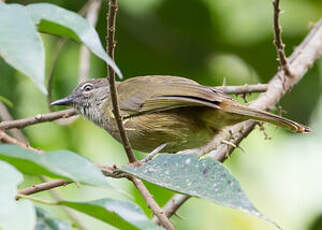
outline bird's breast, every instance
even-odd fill
[[[166,152],[176,152],[187,149],[199,147],[209,142],[211,138],[214,134],[214,130],[206,126],[204,122],[199,119],[200,108],[190,109],[187,108],[183,109],[179,109],[155,113],[142,114],[140,115],[127,118],[123,122],[131,144],[134,149],[146,152],[150,152],[162,144],[167,142],[167,145],[163,151]],[[118,131],[113,131],[112,135],[119,140],[119,136]]]

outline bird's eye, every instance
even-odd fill
[[[91,84],[87,84],[83,86],[83,90],[85,91],[89,91],[93,89],[93,85]]]

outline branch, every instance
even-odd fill
[[[117,94],[117,91],[115,83],[115,73],[113,69],[108,64],[108,70],[109,76],[107,77],[109,81],[110,89],[110,93],[113,106],[113,111],[117,125],[119,130],[122,143],[130,163],[137,161],[131,147],[130,143],[125,131],[120,113]],[[115,38],[115,28],[116,14],[118,7],[117,0],[110,0],[109,3],[107,18],[108,24],[108,34],[106,38],[108,55],[114,60],[114,49],[116,45]]]
[[[74,182],[62,179],[57,179],[55,180],[47,181],[43,183],[30,186],[19,191],[18,194],[30,195],[36,193],[53,189],[59,187],[68,185],[74,183]],[[120,174],[117,170],[115,170],[119,168],[114,168],[110,166],[102,165],[97,165],[97,166],[105,176],[110,177],[116,178],[117,179],[121,178],[125,178],[129,179],[130,175],[122,172]],[[38,149],[39,153],[43,153],[43,151]],[[29,146],[27,149],[32,150]],[[46,180],[41,179],[44,181]]]
[[[222,91],[227,94],[243,94],[261,92],[265,92],[267,89],[267,84],[258,84],[250,85],[246,84],[242,86],[220,86],[214,87],[212,88],[218,89]]]
[[[148,206],[156,216],[160,222],[160,224],[169,230],[174,230],[174,228],[172,224],[169,220],[168,218],[156,202],[151,194],[147,189],[141,180],[138,179],[134,177],[130,177],[130,179],[134,184],[141,194],[148,205]]]
[[[322,19],[319,20],[311,31],[306,37],[299,47],[297,47],[289,59],[291,70],[292,68],[293,78],[288,78],[286,73],[280,69],[269,83],[266,92],[260,95],[260,97],[254,101],[250,103],[250,107],[261,109],[269,109],[279,101],[285,93],[293,87],[304,76],[307,71],[322,54]],[[249,120],[233,126],[232,127],[228,127],[215,137],[212,142],[213,146],[208,146],[204,149],[198,150],[200,155],[215,148],[217,149],[208,155],[221,162],[225,161],[235,148],[230,145],[222,144],[223,139],[238,145],[254,128],[257,122]],[[166,204],[163,209],[165,213],[170,218],[184,202],[188,200],[189,196],[186,195],[176,194]],[[157,218],[153,218],[154,222],[158,222]]]
[[[176,214],[176,212],[184,203],[185,202],[190,198],[190,196],[182,194],[175,194],[167,203],[162,209],[167,217],[169,217],[169,218],[175,214]],[[157,223],[158,223],[158,220],[155,218],[153,218],[153,221]]]
[[[162,144],[156,148],[145,157],[145,158],[141,160],[141,163],[146,163],[154,158],[154,156],[155,156],[167,146],[167,143],[164,143]]]
[[[3,121],[13,120],[12,116],[11,115],[4,104],[5,103],[0,102],[0,119]],[[26,143],[28,142],[24,135],[23,134],[21,130],[17,129],[12,129],[8,132],[14,137],[20,141],[24,143]]]
[[[56,120],[62,118],[67,118],[76,115],[76,111],[73,109],[68,109],[66,110],[59,111],[57,112],[53,112],[45,114],[39,114],[33,117],[16,120],[8,121],[2,121],[0,124],[0,130],[10,129],[15,128],[23,128],[27,126],[39,123]]]
[[[57,179],[55,180],[54,180],[39,184],[35,185],[33,185],[30,187],[23,189],[18,192],[18,194],[28,195],[36,193],[43,191],[49,190],[54,188],[67,185],[71,183],[73,183],[72,182],[61,179]],[[18,197],[16,197],[16,200],[18,200]]]
[[[17,145],[23,148],[25,148],[38,153],[41,153],[41,150],[31,147],[29,144],[21,142],[14,138],[8,135],[3,131],[0,130],[0,140],[1,142],[10,144]]]
[[[90,52],[88,48],[86,46],[82,45],[81,47],[80,56],[79,76],[79,82],[81,82],[87,80],[88,78],[90,67]],[[95,29],[96,25],[98,16],[101,5],[101,0],[90,0],[89,3],[87,11],[86,18]]]
[[[284,72],[288,77],[292,77],[292,74],[290,70],[288,61],[284,50],[285,44],[284,45],[282,40],[281,33],[281,27],[279,23],[279,17],[281,13],[279,6],[279,4],[280,0],[273,0],[274,14],[273,20],[274,24],[274,43],[276,47],[278,57],[278,61],[279,61],[281,66],[284,71]]]

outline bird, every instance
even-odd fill
[[[202,85],[190,79],[176,76],[154,75],[148,75],[129,78],[122,82],[115,82],[118,94],[118,100],[121,118],[132,148],[144,152],[150,152],[160,146],[165,145],[163,152],[174,153],[190,149],[198,148],[210,142],[216,134],[224,128],[246,120],[264,121],[297,133],[307,133],[312,130],[308,127],[283,117],[261,110],[248,107],[239,103],[215,87]],[[113,107],[110,94],[109,81],[105,78],[89,79],[80,83],[69,96],[52,102],[51,105],[62,105],[74,107],[77,112],[111,134],[117,141],[121,142],[120,135],[113,111]]]

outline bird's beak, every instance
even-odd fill
[[[69,106],[67,105],[72,105],[73,101],[73,97],[68,96],[68,97],[63,98],[55,101],[50,104],[51,106],[60,105],[65,105]]]

